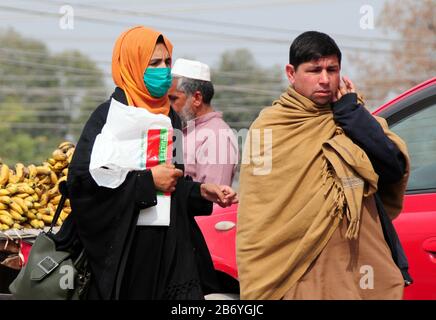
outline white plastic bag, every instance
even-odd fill
[[[97,136],[92,150],[89,169],[91,175],[98,185],[110,188],[117,188],[122,184],[130,171],[147,169],[162,163],[170,163],[172,158],[172,127],[170,118],[161,114],[154,114],[145,109],[125,105],[112,98],[106,122],[102,129],[101,133]],[[137,225],[160,225],[169,226],[170,218],[171,195],[158,192],[156,206],[141,210]]]

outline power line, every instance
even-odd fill
[[[83,124],[61,123],[62,122],[56,123],[43,123],[21,122],[6,122],[2,121],[0,124],[0,127],[14,128],[19,129],[57,129],[60,131],[64,131],[67,129],[79,129],[83,128]]]
[[[233,39],[248,41],[250,42],[263,43],[284,44],[289,45],[289,40],[270,38],[249,36],[245,35],[239,35],[206,31],[190,30],[191,29],[178,28],[164,27],[167,30],[175,32],[192,33],[209,37],[211,36],[216,38]],[[131,26],[132,22],[125,22],[99,18],[92,18],[76,15],[75,14],[75,19],[96,23],[108,25],[115,25]],[[4,6],[0,6],[2,10],[18,12],[37,15],[55,17],[59,18],[59,15],[55,13],[39,11],[36,10],[20,8]],[[395,51],[377,48],[356,47],[344,45],[340,47],[344,50],[357,51],[367,51],[376,54],[383,54],[392,53]]]
[[[0,48],[0,52],[13,53],[14,55],[14,62],[18,63],[22,63],[23,60],[16,60],[17,55],[25,55],[41,57],[47,57],[47,53],[44,53],[40,51],[33,51],[9,48]],[[227,71],[213,70],[212,68],[212,76],[217,75],[222,77],[231,78],[247,78],[247,77],[259,75],[259,72],[255,73],[250,72],[234,71]],[[49,65],[53,67],[59,66],[61,70],[69,66],[57,64],[52,63],[50,64],[42,64],[39,62],[35,62],[40,66],[44,67]],[[78,70],[87,73],[93,73],[88,69],[76,67],[69,67],[75,69],[65,70],[70,72]],[[67,61],[77,61],[82,62],[84,58],[78,57],[65,57],[64,59]],[[111,64],[111,61],[94,60],[90,60],[90,62],[95,62],[100,63]],[[280,81],[280,79],[266,76],[262,75],[263,79],[274,80]],[[111,73],[104,73],[103,75],[108,77],[112,77]],[[83,77],[91,77],[95,75],[83,75]],[[2,57],[0,54],[0,59],[5,59],[10,57]],[[99,68],[96,72],[102,72]]]
[[[88,74],[95,74],[95,72],[88,69],[78,68],[61,65],[50,64],[46,64],[26,61],[13,59],[9,59],[5,57],[0,56],[0,60],[13,64],[18,65],[28,66],[39,67],[49,69],[61,70],[67,72],[72,72]]]
[[[288,29],[284,28],[246,24],[235,22],[231,22],[219,21],[207,19],[203,19],[192,17],[187,18],[162,14],[160,13],[146,12],[142,12],[130,10],[113,8],[108,8],[95,5],[83,4],[74,4],[74,7],[87,8],[115,14],[122,15],[145,17],[149,17],[166,20],[200,24],[205,25],[213,25],[221,27],[229,27],[241,29],[245,29],[251,31],[255,30],[279,33],[289,35],[289,33],[300,34],[306,30]],[[366,37],[353,36],[341,34],[330,34],[335,38],[340,38],[356,41],[380,42],[384,43],[388,42],[401,43],[405,42],[422,43],[428,44],[428,41],[423,41],[418,39],[410,40],[375,37],[368,38]],[[63,3],[51,0],[42,0],[38,1],[58,5],[62,5]]]

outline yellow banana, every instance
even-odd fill
[[[57,183],[58,179],[58,178],[55,172],[51,171],[50,176],[51,182],[54,186]]]
[[[42,207],[43,206],[47,205],[49,198],[48,199],[48,194],[46,193],[44,193],[41,197],[40,203]]]
[[[73,147],[69,149],[68,150],[66,153],[67,157],[71,157],[74,153],[75,149],[75,147]]]
[[[21,163],[17,163],[15,166],[16,175],[19,180],[19,182],[22,182],[24,179],[24,165]]]
[[[29,209],[33,208],[33,202],[32,201],[24,200],[24,202],[27,208]]]
[[[31,221],[30,219],[30,224],[33,228],[38,229],[39,229],[41,225],[40,224],[40,220],[36,219],[32,219]]]
[[[63,209],[60,214],[60,217],[63,221],[67,218],[68,214],[69,213],[66,213]]]
[[[15,184],[9,184],[6,189],[7,190],[9,191],[11,195],[12,195],[18,192],[18,186]]]
[[[22,222],[28,220],[26,219],[28,218],[24,217],[17,212],[13,210],[10,211],[12,217],[14,220]]]
[[[23,229],[23,226],[19,225],[21,224],[15,223],[14,224],[12,227],[14,229]]]
[[[9,180],[9,173],[10,175],[9,167],[5,164],[4,163],[1,167],[0,172],[0,187],[6,185]]]
[[[0,231],[3,231],[11,229],[9,228],[11,227],[6,224],[4,224],[0,223]]]
[[[9,196],[11,193],[6,189],[0,189],[0,196]]]
[[[39,200],[39,196],[36,192],[35,190],[35,193],[31,196],[33,199],[33,201],[38,201]]]
[[[29,195],[28,193],[19,193],[21,194],[17,194],[14,196],[22,199],[24,199],[30,196]]]
[[[38,213],[44,215],[50,215],[51,212],[49,208],[40,208],[42,209],[38,209]]]
[[[60,149],[65,152],[70,149],[75,147],[73,143],[68,141],[65,141],[61,143],[58,147],[58,149]]]
[[[0,202],[4,204],[10,204],[12,201],[10,197],[8,196],[0,196]]]
[[[70,202],[70,200],[68,199],[66,199],[64,206],[68,208],[71,207]]]
[[[32,205],[34,201],[37,201],[31,196],[29,196],[23,199],[26,201],[28,201],[32,203]]]
[[[67,213],[67,214],[71,213],[72,209],[69,207],[64,207],[63,211]]]
[[[0,222],[9,226],[12,226],[14,223],[13,219],[11,217],[4,215],[0,215]]]
[[[40,185],[44,185],[51,184],[51,182],[50,175],[48,175],[45,177],[41,180],[40,180],[38,184]]]
[[[58,184],[56,185],[45,194],[47,194],[49,199],[53,198],[54,196],[58,194],[59,189],[58,188]]]
[[[68,157],[67,156],[62,150],[58,149],[56,149],[52,154],[52,158],[56,160],[57,161],[63,161],[67,160]]]
[[[9,173],[9,183],[15,184],[20,182],[20,177],[16,176],[14,172],[13,171]]]
[[[37,217],[35,213],[31,212],[27,212],[25,215],[28,217],[26,218],[33,219],[37,219]]]
[[[23,210],[23,212],[29,211],[28,210],[28,208],[25,202],[22,198],[16,197],[12,197],[11,199],[20,206]]]
[[[5,204],[0,202],[0,210],[4,210],[8,209],[8,205]]]
[[[39,209],[43,206],[38,202],[34,202],[33,204],[33,208],[38,209]]]
[[[56,207],[51,203],[48,203],[47,207],[50,211],[50,214],[54,214],[55,210],[56,212]]]
[[[9,205],[11,209],[15,210],[16,211],[20,214],[23,214],[24,213],[23,209],[19,204],[14,201],[12,201]]]
[[[3,215],[8,216],[12,218],[12,216],[10,212],[6,210],[0,210],[0,215]]]
[[[44,222],[49,225],[51,224],[53,220],[53,216],[46,215],[42,215],[42,217],[41,217]]]
[[[42,194],[42,190],[38,187],[36,187],[35,190],[36,193],[39,198],[40,198]]]
[[[66,167],[68,166],[68,162],[66,161],[58,161],[53,167],[55,171],[60,171]]]
[[[67,176],[68,174],[68,168],[66,168],[62,170],[62,172],[63,176]]]
[[[38,173],[35,165],[32,164],[28,166],[28,170],[29,172],[28,176],[30,180],[32,180],[36,177]]]
[[[55,205],[59,204],[60,200],[62,196],[63,195],[59,195],[55,196],[55,197],[51,199],[50,204],[51,202],[54,206]]]
[[[53,158],[49,158],[47,161],[50,165],[54,165],[57,161]]]
[[[23,184],[18,186],[18,192],[23,193],[32,194],[36,193],[34,192],[36,191],[27,184]]]
[[[49,175],[51,170],[50,169],[48,166],[37,166],[36,168],[38,176],[39,175]]]

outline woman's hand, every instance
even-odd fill
[[[231,187],[224,185],[220,185],[209,183],[205,183],[200,185],[201,196],[205,199],[216,203],[222,207],[227,207],[233,204],[238,202],[237,194]]]
[[[344,95],[348,93],[354,93],[356,92],[355,87],[351,80],[347,77],[343,76],[342,79],[344,85],[342,85],[340,84],[335,96],[335,99],[333,100],[337,101]]]
[[[171,192],[175,191],[175,187],[177,183],[178,178],[183,177],[183,171],[175,168],[174,164],[162,164],[155,166],[150,169],[153,177],[155,188],[160,191],[165,192]]]

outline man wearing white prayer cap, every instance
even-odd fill
[[[211,79],[209,66],[198,61],[183,59],[177,59],[172,68],[173,83],[169,93],[169,98],[172,106],[182,119],[183,125],[185,174],[191,176],[194,181],[221,184],[231,186],[238,161],[238,147],[235,135],[228,125],[223,120],[222,113],[214,110],[211,103],[214,93],[214,89]]]

